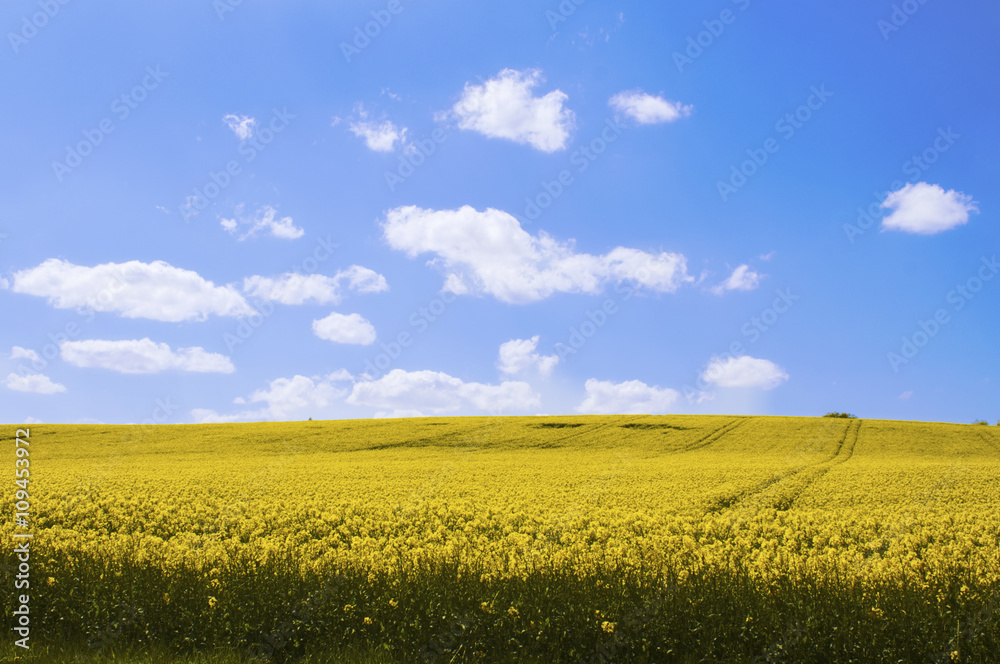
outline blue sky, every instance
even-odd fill
[[[972,2],[706,3],[572,2],[273,2],[87,3],[7,2],[3,14],[0,123],[0,307],[0,422],[194,422],[455,414],[698,413],[817,415],[836,409],[865,417],[957,421],[1000,417],[996,200],[1000,52],[994,43],[1000,8]]]

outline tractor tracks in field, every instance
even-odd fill
[[[977,433],[988,446],[995,449],[996,451],[1000,452],[1000,441],[995,436],[992,440],[985,432],[979,431]]]
[[[716,442],[742,425],[749,419],[745,417],[740,417],[729,421],[717,429],[707,434],[690,444],[676,450],[673,452],[680,453],[685,453],[706,448]]]
[[[604,432],[615,427],[623,427],[622,423],[603,422],[596,425],[578,424],[569,425],[573,429],[565,435],[545,441],[532,447],[542,449],[564,447],[566,442]],[[628,422],[633,422],[643,417],[639,416],[630,418]]]
[[[852,420],[845,429],[834,453],[824,460],[803,466],[798,469],[767,480],[750,489],[731,495],[717,498],[707,509],[707,513],[717,513],[730,508],[768,507],[783,511],[790,509],[801,494],[835,467],[845,463],[853,457],[862,425],[862,420]],[[779,489],[782,484],[786,487],[786,491],[777,491],[771,496],[767,495],[770,490]]]
[[[457,431],[444,431],[437,435],[402,439],[389,442],[379,443],[361,449],[368,451],[380,451],[407,448],[426,448],[435,447],[439,448],[458,447],[475,449],[481,446],[481,434],[495,428],[495,424],[488,422],[466,429],[461,429]]]

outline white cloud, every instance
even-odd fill
[[[350,289],[360,293],[376,293],[385,291],[389,289],[385,277],[370,269],[356,265],[352,265],[346,269],[338,272],[336,278],[342,280],[346,278]]]
[[[63,360],[77,367],[100,368],[131,374],[146,374],[172,370],[207,373],[232,373],[235,369],[229,358],[220,354],[207,352],[201,347],[180,348],[174,352],[167,343],[156,343],[147,338],[139,340],[97,340],[63,341],[60,345],[60,355]]]
[[[522,144],[528,144],[538,150],[550,153],[565,148],[576,117],[572,111],[563,107],[568,95],[557,89],[541,97],[532,97],[532,90],[544,80],[540,71],[533,69],[521,71],[505,69],[481,85],[466,84],[461,97],[452,109],[460,129],[476,131],[488,137],[506,139]]]
[[[901,400],[908,400],[913,397],[914,393],[915,392],[911,390],[907,390],[900,394],[898,398]]]
[[[534,408],[540,404],[540,397],[525,382],[504,382],[499,385],[491,385],[472,382],[468,383],[444,373],[426,370],[410,372],[399,369],[395,369],[377,380],[357,382],[346,401],[351,405],[375,407],[390,412],[415,411],[439,414],[458,411],[470,407],[478,410],[494,412]]]
[[[313,331],[319,338],[336,343],[364,345],[371,345],[376,339],[376,331],[370,322],[357,313],[347,315],[334,312],[325,318],[313,321],[312,326]]]
[[[348,268],[337,272],[333,277],[317,274],[286,273],[277,278],[254,276],[244,278],[244,291],[252,297],[279,302],[283,304],[296,305],[307,303],[324,304],[337,304],[343,296],[342,282],[347,282],[347,288],[360,293],[376,293],[388,290],[387,282],[383,276],[365,267],[353,265]]]
[[[457,294],[485,293],[507,303],[522,303],[541,300],[557,292],[597,294],[609,283],[628,281],[657,292],[674,292],[684,283],[694,281],[687,273],[685,256],[673,253],[652,254],[631,248],[617,247],[603,256],[575,253],[572,242],[561,242],[542,232],[536,237],[522,229],[518,220],[508,213],[490,208],[481,213],[468,205],[456,210],[428,210],[409,205],[389,210],[383,227],[384,237],[392,248],[405,251],[411,258],[429,251],[439,257],[431,262],[446,272],[445,289]]]
[[[723,282],[712,289],[713,293],[720,295],[727,291],[734,290],[748,291],[756,289],[761,281],[762,275],[750,269],[748,265],[744,264],[737,267],[729,277]]]
[[[426,417],[421,411],[412,409],[399,409],[401,410],[385,411],[377,411],[372,418],[377,419],[405,418]]]
[[[24,348],[17,346],[13,346],[10,353],[9,359],[25,359],[34,362],[41,362],[41,359],[37,353],[33,350]]]
[[[327,380],[335,382],[352,381],[355,379],[350,372],[345,369],[339,369],[328,375],[326,377]]]
[[[753,387],[769,390],[788,380],[789,376],[782,368],[769,360],[759,359],[747,356],[721,358],[712,357],[702,375],[702,380],[720,387],[734,387],[738,388]]]
[[[234,218],[223,218],[220,222],[221,226],[240,241],[255,236],[261,232],[269,233],[271,236],[282,239],[296,239],[304,235],[304,229],[294,225],[292,218],[287,216],[278,218],[276,209],[269,205],[262,206],[252,217],[243,216],[243,210],[244,206],[241,204],[236,207]],[[246,230],[241,234],[237,233],[241,227]]]
[[[400,127],[388,120],[377,121],[369,119],[369,114],[361,103],[354,108],[360,119],[350,121],[348,125],[349,130],[356,136],[363,139],[369,149],[379,152],[392,152],[396,147],[397,142],[400,146],[405,144],[407,131],[406,127]],[[340,123],[338,117],[334,124]]]
[[[359,138],[363,138],[367,147],[373,151],[382,152],[393,152],[398,141],[401,145],[405,138],[406,128],[399,128],[392,122],[387,120],[381,122],[365,121],[352,122],[349,126],[352,133]]]
[[[27,417],[23,420],[23,424],[38,424],[43,423],[39,420],[35,418],[28,416],[30,417]]]
[[[8,280],[2,277],[0,277],[0,290],[5,290],[9,288],[9,284]]]
[[[163,261],[148,263],[133,261],[118,264],[108,263],[92,267],[80,266],[58,259],[48,259],[38,266],[14,273],[13,291],[47,298],[51,305],[60,309],[74,308],[117,313],[126,318],[143,318],[167,322],[205,320],[209,314],[238,317],[248,315],[254,311],[232,286],[216,286],[193,271],[174,267]]]
[[[639,89],[620,92],[609,99],[609,103],[617,112],[631,118],[640,124],[653,124],[671,122],[691,114],[692,106],[669,101],[659,96],[653,96]]]
[[[536,335],[529,339],[517,339],[506,342],[500,346],[498,367],[504,374],[514,374],[535,367],[540,375],[548,376],[560,359],[558,355],[543,356],[535,352],[540,337]]]
[[[198,408],[191,411],[191,416],[194,423],[199,423],[203,424],[210,423],[229,423],[241,421],[240,414],[226,415],[221,415],[215,411],[210,409],[202,409]],[[244,419],[247,421],[254,419],[252,415]]]
[[[308,377],[297,375],[291,378],[279,378],[271,381],[266,389],[256,390],[248,397],[235,400],[237,404],[262,404],[261,408],[242,411],[226,415],[221,415],[210,409],[196,409],[190,412],[194,421],[204,423],[221,422],[273,420],[286,419],[297,413],[304,417],[309,415],[308,408],[313,411],[325,408],[347,394],[347,390],[334,384],[344,380],[345,371],[339,371],[324,377]]]
[[[66,392],[66,387],[60,383],[55,383],[48,377],[42,374],[30,374],[22,376],[12,373],[7,376],[5,381],[5,385],[9,390],[49,395],[59,393]]]
[[[971,196],[952,190],[945,191],[940,185],[932,185],[924,182],[914,184],[908,183],[902,188],[889,194],[881,206],[893,210],[882,222],[882,229],[929,235],[938,233],[964,224],[968,222],[970,212],[979,212]]]
[[[267,389],[254,391],[248,399],[248,403],[265,403],[271,414],[279,416],[308,407],[322,408],[347,394],[347,389],[335,387],[334,383],[340,377],[330,377],[313,379],[297,375],[290,379],[280,378],[272,381]]]
[[[616,384],[609,381],[602,381],[591,378],[585,382],[586,396],[583,402],[576,408],[577,412],[599,414],[656,414],[665,413],[678,399],[679,393],[672,389],[649,386],[637,379]]]
[[[247,116],[228,114],[222,117],[224,123],[233,131],[236,136],[242,140],[246,140],[255,133],[257,124],[254,118]]]

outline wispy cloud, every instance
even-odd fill
[[[639,124],[656,124],[672,122],[690,115],[693,110],[692,106],[670,101],[662,97],[649,94],[639,89],[620,92],[609,99],[609,105],[619,114],[633,120]]]
[[[240,140],[245,140],[251,137],[256,131],[257,123],[253,117],[242,115],[228,114],[222,117],[223,122],[227,125]]]
[[[244,204],[236,206],[234,217],[220,219],[221,226],[240,241],[256,236],[260,233],[264,233],[280,239],[296,239],[303,236],[305,230],[295,225],[291,216],[279,217],[275,208],[269,205],[262,206],[252,215],[244,215]]]

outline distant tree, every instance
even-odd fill
[[[972,424],[977,425],[988,425],[988,422],[984,420],[976,420],[978,421],[973,421]]]
[[[822,416],[824,417],[852,419],[856,419],[857,417],[856,415],[849,413],[833,412],[829,412]]]

